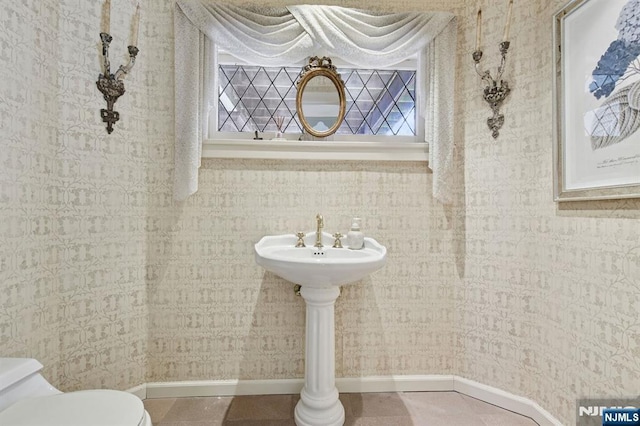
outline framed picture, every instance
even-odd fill
[[[555,103],[554,118],[555,147],[554,152],[554,200],[568,201],[640,197],[640,0],[573,0],[554,16],[555,77],[554,92]]]

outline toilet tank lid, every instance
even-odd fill
[[[39,372],[44,367],[41,363],[34,359],[28,358],[0,358],[0,389],[4,389],[27,377],[32,374]]]

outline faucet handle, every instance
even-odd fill
[[[333,246],[335,248],[343,248],[342,244],[340,239],[344,236],[339,232],[336,232],[333,236],[335,239]]]
[[[304,242],[305,233],[303,232],[297,232],[296,235],[298,239],[297,243],[296,243],[295,247],[306,247],[305,243]]]

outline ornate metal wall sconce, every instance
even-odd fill
[[[137,45],[140,16],[140,4],[137,5],[133,20],[131,31],[132,36],[131,43],[128,47],[129,57],[129,62],[125,65],[121,65],[114,75],[110,72],[109,50],[109,46],[112,39],[110,33],[110,22],[111,0],[105,0],[102,12],[102,30],[100,33],[100,37],[102,45],[103,67],[103,73],[99,75],[98,79],[96,83],[107,104],[107,108],[100,110],[103,123],[107,123],[106,129],[110,135],[113,130],[113,126],[119,119],[119,113],[113,110],[114,105],[118,98],[125,93],[124,83],[123,81],[125,77],[131,70],[135,63],[136,57],[139,51]]]
[[[502,103],[510,93],[510,89],[507,82],[501,79],[503,73],[506,60],[506,55],[511,42],[503,40],[500,44],[501,63],[498,69],[496,79],[492,78],[490,70],[480,71],[479,67],[483,52],[479,50],[474,51],[472,55],[475,65],[475,69],[477,73],[487,85],[484,89],[483,98],[489,104],[494,116],[487,118],[487,124],[492,133],[493,138],[496,139],[499,135],[499,131],[504,123],[504,115],[499,112]]]
[[[99,75],[98,79],[96,83],[98,88],[103,95],[108,107],[100,110],[103,123],[107,123],[107,131],[110,135],[113,130],[113,126],[119,119],[119,113],[113,110],[114,105],[118,98],[125,93],[124,83],[123,78],[130,72],[134,65],[136,57],[139,51],[136,46],[128,46],[129,58],[129,62],[125,65],[121,65],[114,75],[110,73],[109,47],[112,37],[107,33],[101,32],[100,36],[102,44],[103,66],[103,73]]]
[[[476,40],[476,45],[475,50],[472,54],[476,72],[486,84],[483,95],[484,100],[488,103],[494,115],[487,119],[487,124],[492,133],[493,138],[496,139],[499,135],[499,131],[504,123],[504,115],[499,112],[502,103],[510,93],[510,89],[508,83],[502,79],[506,61],[506,56],[510,45],[509,36],[513,6],[513,0],[508,0],[508,8],[506,16],[505,25],[502,41],[499,45],[501,57],[501,62],[498,68],[496,79],[493,78],[489,70],[480,71],[480,63],[483,53],[480,47],[482,39],[482,10],[478,9],[477,15]]]

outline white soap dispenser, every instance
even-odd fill
[[[353,218],[351,228],[347,235],[347,243],[349,249],[362,249],[364,245],[364,236],[360,229],[360,224],[361,218]]]

